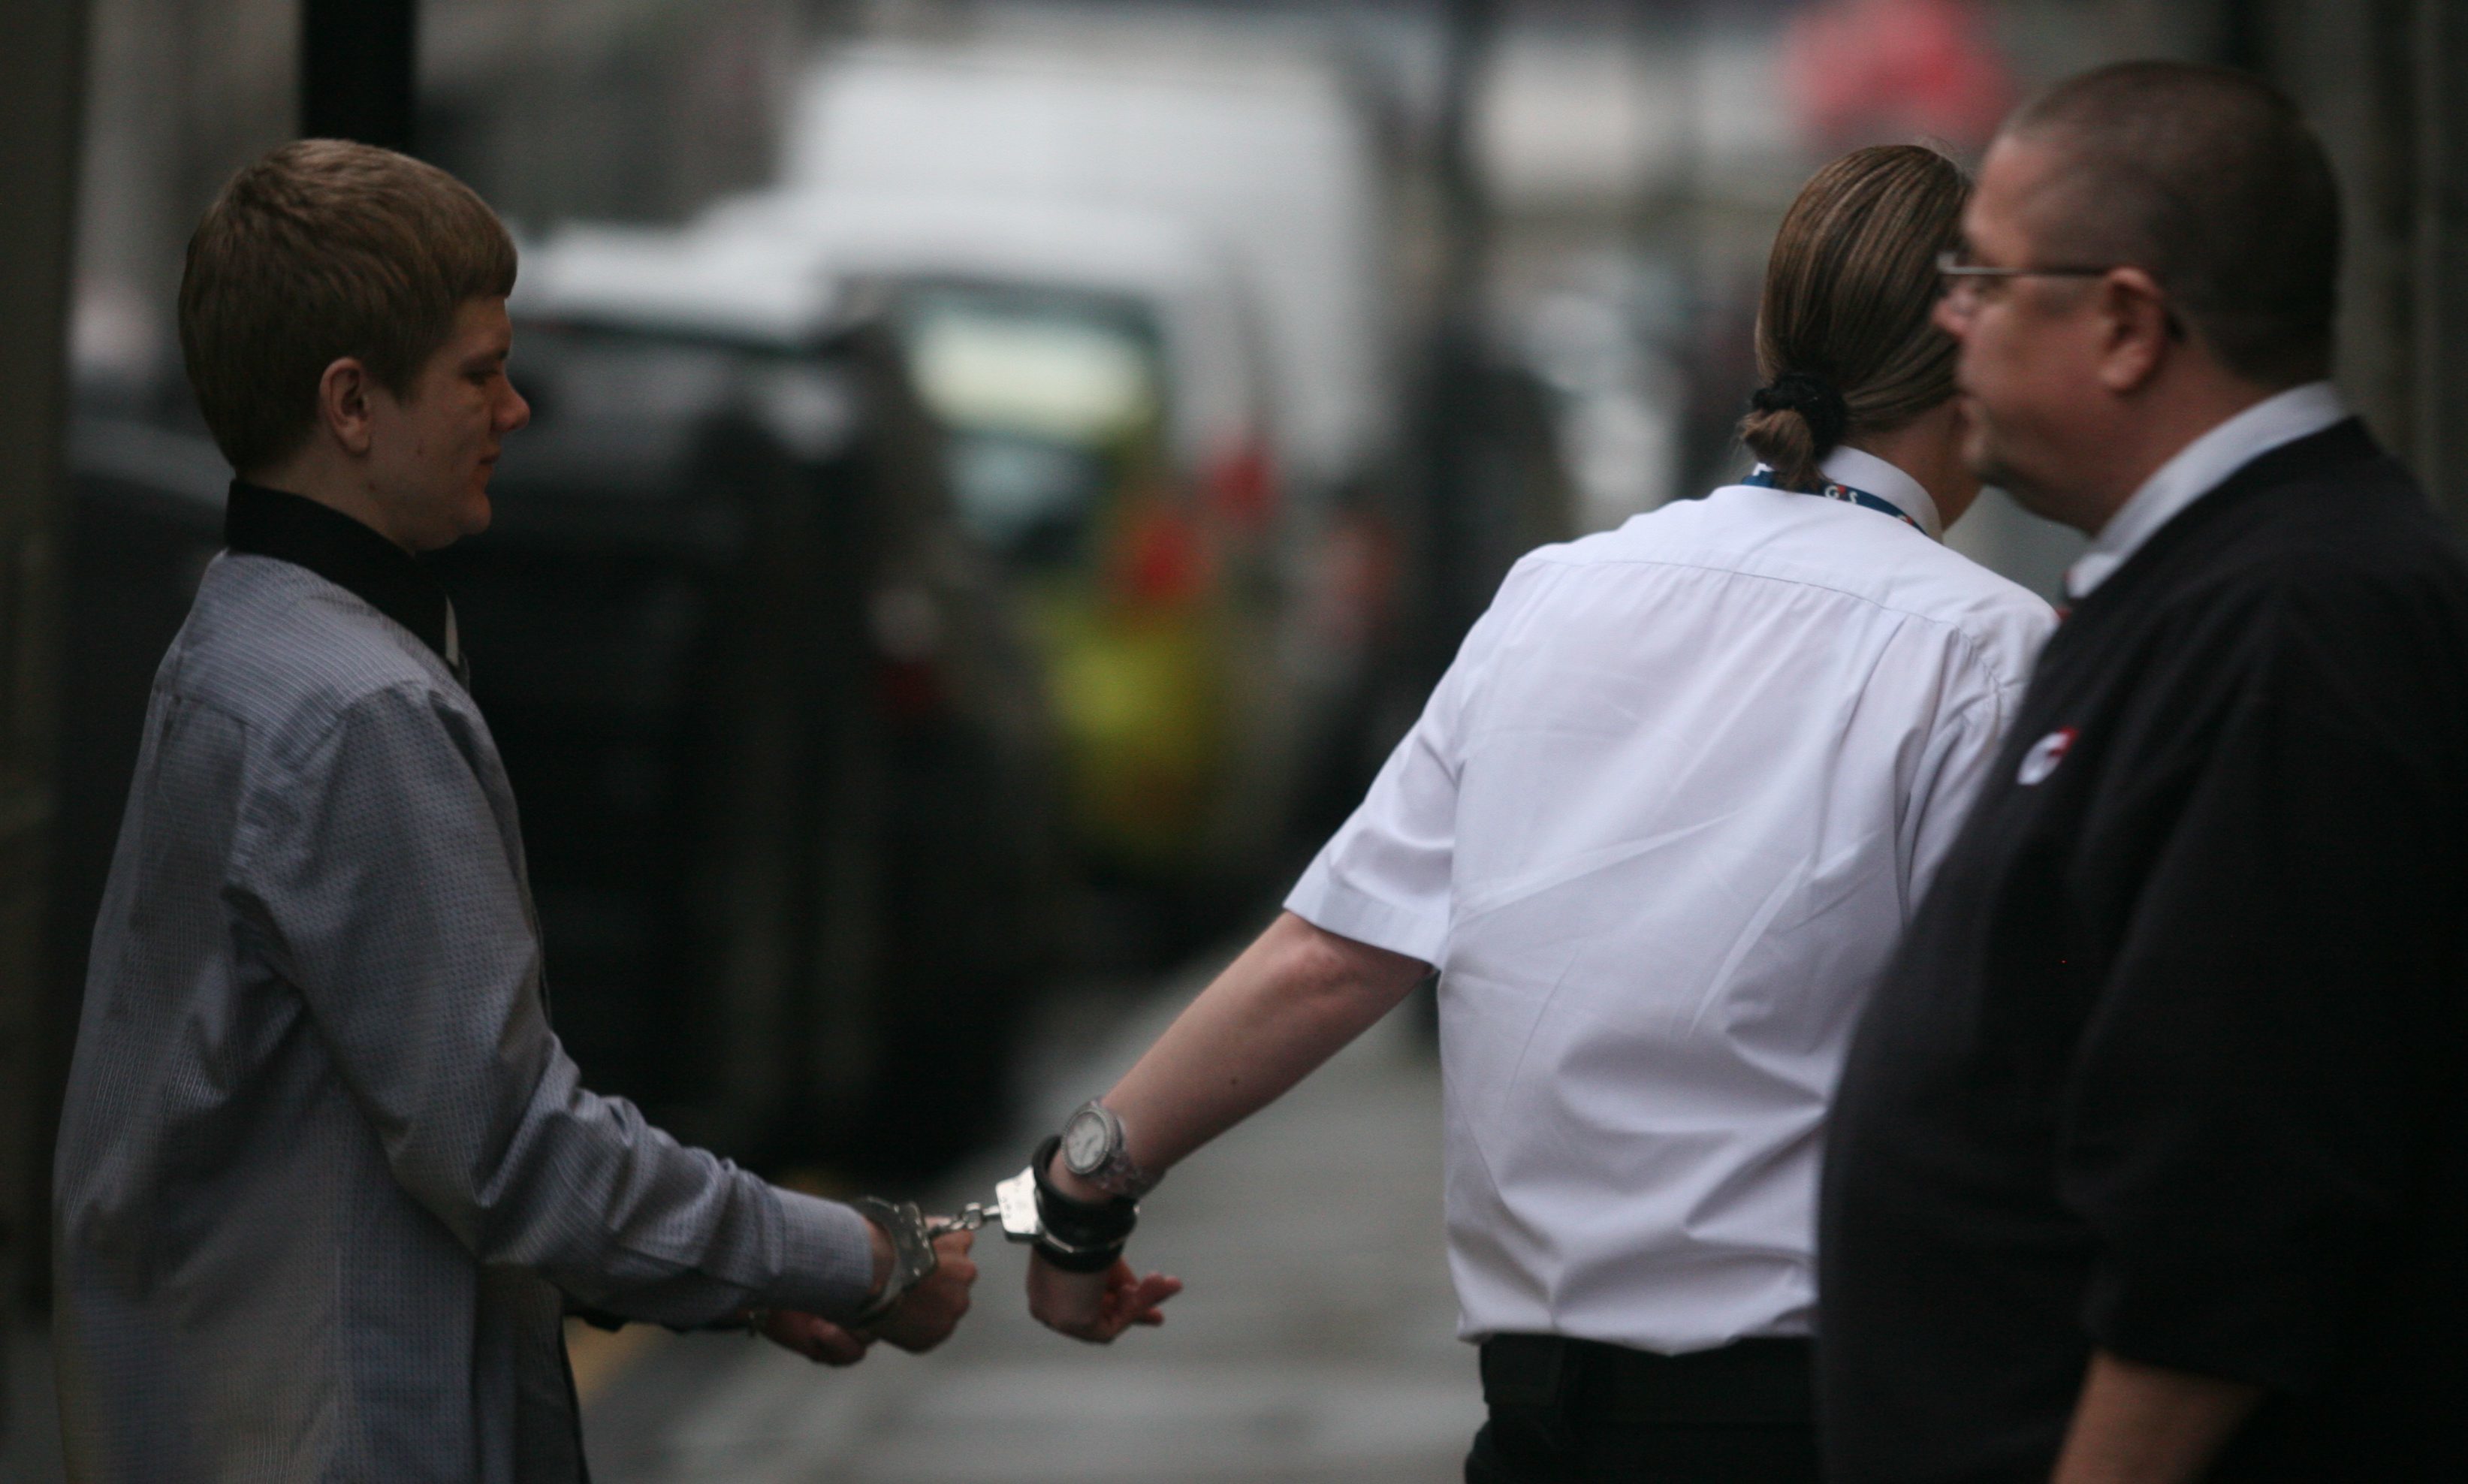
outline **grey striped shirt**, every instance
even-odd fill
[[[488,727],[438,654],[359,597],[300,565],[229,553],[215,561],[155,681],[140,760],[99,921],[59,1141],[56,1193],[56,1342],[71,1472],[84,1479],[562,1480],[583,1473],[560,1320],[568,1301],[639,1319],[700,1325],[751,1303],[844,1315],[859,1305],[871,1275],[864,1222],[846,1207],[782,1191],[648,1126],[630,1104],[585,1091],[545,1017],[541,954],[514,802]]]

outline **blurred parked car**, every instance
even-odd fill
[[[511,371],[535,415],[500,461],[493,529],[440,558],[471,640],[475,693],[498,736],[526,815],[537,892],[563,1003],[585,999],[568,1033],[586,1070],[665,1110],[681,1130],[785,1159],[821,1153],[851,1166],[913,1170],[962,1153],[984,1125],[1023,1003],[1051,957],[1046,768],[1038,703],[986,561],[951,517],[933,424],[915,401],[886,326],[812,320],[762,339],[705,325],[692,336],[576,292],[553,258],[538,265],[548,292],[525,300]]]
[[[964,501],[975,460],[989,478],[1025,476],[1019,448],[1039,388],[1080,385],[1094,345],[1156,404],[1147,422],[1122,409],[1044,445],[1105,446],[1109,483],[1069,572],[1050,561],[1036,573],[1058,715],[1075,758],[1077,816],[1097,860],[1182,882],[1200,900],[1260,878],[1317,799],[1350,792],[1383,738],[1375,718],[1403,537],[1381,488],[1393,447],[1392,252],[1375,133],[1342,67],[1315,47],[1265,38],[1167,37],[1112,27],[1069,36],[990,34],[960,44],[846,47],[811,73],[791,127],[782,187],[712,213],[706,230],[804,239],[854,290],[879,293],[903,327],[925,397],[948,427]]]
[[[1264,388],[1291,492],[1311,504],[1379,460],[1396,432],[1395,253],[1382,152],[1365,100],[1343,60],[1320,43],[1248,29],[1145,28],[1125,15],[1042,33],[994,27],[951,44],[870,44],[834,49],[805,78],[787,137],[780,195],[959,200],[997,209],[1132,213],[1176,224],[1221,255],[1256,307]]]
[[[895,311],[919,393],[943,423],[950,475],[963,509],[1009,559],[1040,657],[1064,765],[1072,833],[1083,854],[1102,867],[1143,876],[1165,875],[1223,853],[1226,830],[1221,783],[1245,736],[1266,730],[1267,717],[1234,715],[1235,635],[1245,616],[1214,568],[1245,555],[1210,531],[1175,476],[1165,429],[1168,384],[1157,324],[1143,304],[1119,297],[960,282],[903,285]]]
[[[1102,883],[1131,886],[1136,946],[1170,949],[1247,904],[1247,891],[1289,841],[1300,802],[1328,765],[1326,739],[1350,720],[1343,685],[1365,667],[1381,602],[1381,534],[1367,514],[1288,498],[1254,312],[1226,257],[1186,226],[1143,213],[999,201],[813,194],[741,197],[674,231],[568,226],[535,252],[535,315],[586,299],[674,334],[743,338],[837,312],[880,316],[898,337],[904,373],[938,426],[946,473],[960,518],[1001,562],[1032,650],[1062,775],[1063,815],[1083,871]]]
[[[741,199],[697,223],[698,237],[802,242],[851,302],[880,307],[899,329],[913,381],[942,426],[948,473],[961,515],[1011,566],[1039,652],[1065,769],[1068,820],[1083,861],[1111,879],[1206,889],[1253,875],[1279,843],[1308,758],[1301,744],[1320,696],[1291,674],[1297,653],[1338,663],[1361,642],[1332,611],[1364,593],[1311,595],[1336,567],[1291,564],[1255,311],[1223,254],[1188,227],[1149,214],[1003,200],[807,194]]]

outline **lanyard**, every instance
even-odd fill
[[[1922,529],[1915,519],[1886,499],[1867,491],[1836,482],[1826,482],[1814,491],[1801,491],[1880,512],[1900,520],[1915,529]],[[1761,468],[1740,482],[1745,485],[1761,488],[1781,489],[1774,471],[1769,468]]]

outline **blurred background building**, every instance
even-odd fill
[[[2342,169],[2349,225],[2341,378],[2352,402],[2457,514],[2468,515],[2458,428],[2468,386],[2468,17],[2441,0],[51,0],[0,17],[10,208],[0,215],[0,411],[12,455],[0,480],[0,1238],[20,1373],[8,1436],[51,1426],[38,1385],[47,1148],[91,923],[152,669],[217,537],[224,479],[181,378],[171,309],[187,232],[230,171],[313,121],[415,149],[480,189],[523,244],[514,376],[537,413],[501,466],[497,528],[446,559],[526,819],[563,1033],[595,1084],[632,1094],[680,1132],[821,1189],[963,1168],[1034,1085],[1039,1036],[1090,1022],[1041,1009],[1097,984],[1150,985],[1255,914],[1367,779],[1518,553],[1697,493],[1746,465],[1730,430],[1752,385],[1754,296],[1778,215],[1815,166],[1859,143],[1924,139],[1973,160],[2003,112],[2036,84],[2104,60],[2150,54],[2226,60],[2276,78],[2314,116]],[[2079,541],[1992,495],[1953,543],[2045,593]]]

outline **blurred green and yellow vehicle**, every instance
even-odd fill
[[[1139,879],[1184,873],[1206,856],[1223,830],[1227,761],[1241,751],[1235,704],[1246,630],[1258,629],[1264,615],[1245,612],[1242,566],[1261,557],[1176,478],[1166,434],[1168,384],[1158,327],[1147,307],[1128,298],[1013,285],[927,282],[902,288],[897,314],[921,397],[942,422],[953,495],[963,519],[1012,564],[1030,638],[1039,652],[1062,761],[1066,818],[1075,847],[1100,870]]]
[[[852,293],[880,296],[906,342],[922,397],[945,426],[955,498],[1011,561],[1028,610],[1062,751],[1072,838],[1091,872],[1159,888],[1145,895],[1244,910],[1384,749],[1401,532],[1389,503],[1399,408],[1394,345],[1398,264],[1383,132],[1350,62],[1321,37],[1239,26],[1146,25],[1111,15],[1101,27],[990,26],[959,35],[834,47],[801,80],[774,190],[713,211],[711,224],[799,236]]]
[[[1360,781],[1362,688],[1378,658],[1396,545],[1379,509],[1296,455],[1278,420],[1264,319],[1235,262],[1192,224],[1153,213],[997,197],[817,194],[745,198],[711,213],[704,229],[808,244],[851,308],[896,326],[920,400],[940,424],[948,481],[958,516],[1008,568],[1053,727],[1064,823],[1073,856],[1095,885],[1127,888],[1165,948],[1238,910],[1291,852],[1298,822],[1338,771]]]

